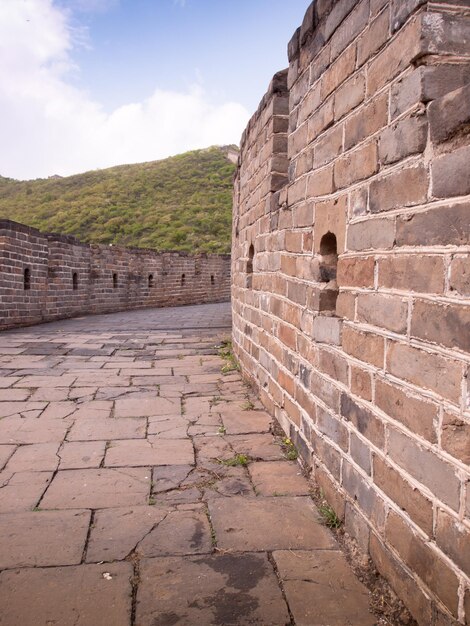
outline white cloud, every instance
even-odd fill
[[[200,85],[193,86],[183,93],[156,89],[147,99],[120,107],[109,113],[88,95],[67,81],[74,68],[70,54],[83,34],[72,29],[70,11],[55,5],[52,0],[0,0],[0,118],[2,122],[0,133],[0,175],[21,178],[45,177],[54,174],[64,175],[118,164],[157,159],[183,151],[211,145],[237,142],[248,118],[247,110],[236,101],[214,106]],[[98,6],[101,2],[88,0],[88,5]]]

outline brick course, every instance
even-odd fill
[[[423,626],[470,622],[470,576],[468,556],[470,525],[470,278],[470,207],[469,156],[470,20],[467,0],[434,2],[423,0],[318,0],[309,7],[303,24],[289,43],[289,69],[277,75],[243,135],[235,184],[232,293],[234,347],[245,375],[258,386],[263,403],[279,419],[349,533],[354,536]],[[270,191],[273,156],[287,181],[274,193]],[[245,275],[250,246],[254,249],[253,275]],[[335,235],[336,255],[324,247]]]

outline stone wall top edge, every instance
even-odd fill
[[[269,105],[273,97],[277,95],[283,95],[287,96],[289,92],[287,86],[287,77],[288,69],[286,68],[275,73],[266,92],[261,99],[257,109],[250,119],[242,135],[240,142],[240,153],[245,143],[248,135],[261,116],[263,112]]]
[[[172,256],[196,258],[213,258],[230,259],[230,254],[204,253],[193,254],[186,251],[169,250],[161,251],[148,248],[129,247],[118,245],[94,244],[83,243],[71,235],[64,235],[56,233],[45,233],[35,228],[7,219],[0,219],[0,231],[11,231],[25,234],[44,239],[51,243],[62,243],[73,246],[77,246],[94,250],[98,250],[114,252],[129,253],[136,255],[166,256],[170,255]]]

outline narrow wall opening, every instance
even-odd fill
[[[78,276],[77,272],[73,272],[72,277],[72,287],[74,291],[78,290]]]
[[[149,289],[153,288],[154,284],[154,276],[153,274],[149,274],[148,277],[148,287]]]
[[[184,272],[181,276],[181,285],[184,286],[185,284],[186,278]]]
[[[118,277],[117,273],[113,273],[113,287],[115,290],[118,286]]]
[[[246,288],[252,288],[253,271],[254,255],[254,246],[252,243],[249,248],[248,254],[248,258],[246,266]]]
[[[30,290],[31,286],[31,272],[29,268],[25,268],[24,270],[23,277],[23,286],[24,290]]]

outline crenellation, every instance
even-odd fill
[[[0,304],[0,329],[9,328],[92,313],[102,313],[148,307],[156,307],[226,301],[230,295],[230,256],[200,254],[193,258],[189,253],[168,252],[160,253],[150,250],[99,245],[87,245],[70,236],[41,233],[33,228],[5,220],[0,220],[0,259],[2,266]],[[24,270],[29,270],[30,288],[24,289]],[[182,273],[189,279],[181,285]],[[153,276],[152,286],[149,286],[149,275]]]
[[[295,443],[328,500],[362,550],[368,553],[420,624],[435,626],[470,620],[470,571],[463,555],[470,530],[470,418],[468,396],[470,305],[469,270],[470,220],[468,88],[470,84],[470,51],[468,2],[430,2],[426,0],[318,0],[308,7],[303,23],[288,45],[289,124],[281,140],[287,143],[287,181],[260,199],[249,185],[266,193],[269,173],[248,146],[263,145],[262,159],[273,159],[264,129],[275,127],[257,112],[244,135],[235,183],[241,200],[233,204],[238,233],[231,244],[235,274],[232,286],[234,348],[246,376],[259,389],[261,400]],[[253,245],[253,270],[247,283],[243,261]],[[324,241],[335,241],[335,256],[325,253]],[[259,212],[259,201],[269,208],[269,219]],[[264,111],[273,95],[270,91],[261,103]],[[329,263],[337,258],[334,279]]]

